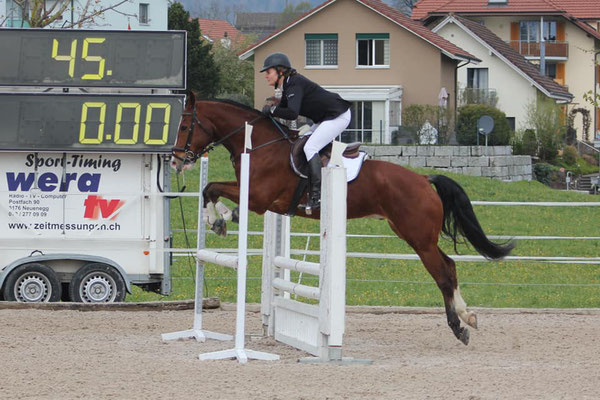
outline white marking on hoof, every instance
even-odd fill
[[[215,207],[217,212],[222,216],[225,221],[230,221],[232,218],[232,212],[225,204],[220,201],[216,203]]]
[[[214,203],[208,201],[207,205],[206,210],[207,208],[208,225],[212,226],[219,217],[216,210]]]
[[[468,325],[476,329],[477,329],[477,318],[474,312],[467,311],[467,307],[466,303],[462,297],[460,293],[461,292],[458,286],[454,292],[453,299],[453,304],[454,308],[458,315],[461,320]]]

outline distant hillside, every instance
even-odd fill
[[[326,0],[199,0],[176,0],[182,4],[192,17],[199,17],[215,19],[225,19],[233,23],[236,12],[281,12],[287,4],[296,5],[303,1],[308,1],[314,7],[324,2]],[[392,4],[394,0],[384,0],[387,4]]]

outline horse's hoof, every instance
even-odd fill
[[[217,234],[218,235],[224,237],[227,235],[227,229],[225,220],[222,218],[218,218],[211,227],[211,230]]]
[[[468,329],[467,328],[463,328],[458,338],[464,345],[468,345],[470,337],[470,334]]]
[[[465,321],[467,324],[475,329],[478,329],[478,324],[477,317],[475,313],[471,312],[467,319],[467,321]]]
[[[232,214],[232,222],[239,224],[239,207],[237,207],[233,209]]]

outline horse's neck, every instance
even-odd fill
[[[234,157],[243,151],[245,139],[245,124],[254,121],[251,138],[252,145],[256,146],[281,137],[281,134],[271,121],[263,118],[256,120],[259,116],[245,111],[242,116],[235,118],[231,116],[240,111],[236,109],[226,111],[227,118],[218,118],[222,122],[221,126],[213,122],[218,128],[220,139],[224,138],[237,129],[241,130],[224,141],[224,145]]]

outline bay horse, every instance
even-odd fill
[[[422,175],[390,162],[366,160],[357,178],[348,184],[347,199],[347,218],[371,217],[386,220],[396,235],[412,247],[438,286],[443,296],[448,324],[457,339],[466,345],[469,340],[468,328],[462,327],[459,318],[469,326],[477,329],[477,318],[474,312],[469,311],[460,293],[454,261],[437,246],[442,232],[453,240],[455,250],[458,241],[465,237],[479,253],[489,259],[500,259],[508,255],[514,246],[514,242],[494,243],[487,238],[476,217],[468,197],[458,183],[443,175]],[[237,180],[225,182],[210,182],[203,191],[204,203],[209,212],[208,222],[215,228],[224,225],[222,214],[227,218],[230,213],[218,199],[223,196],[239,205],[240,155],[244,150],[244,126],[246,122],[253,125],[250,178],[249,209],[260,215],[268,210],[280,214],[287,212],[299,179],[290,165],[290,145],[272,120],[253,108],[225,100],[196,100],[193,93],[188,93],[175,145],[172,150],[171,166],[179,171],[189,169],[200,156],[218,145],[223,145],[230,154]],[[309,217],[299,208],[296,215],[317,219],[320,213],[314,211]]]

